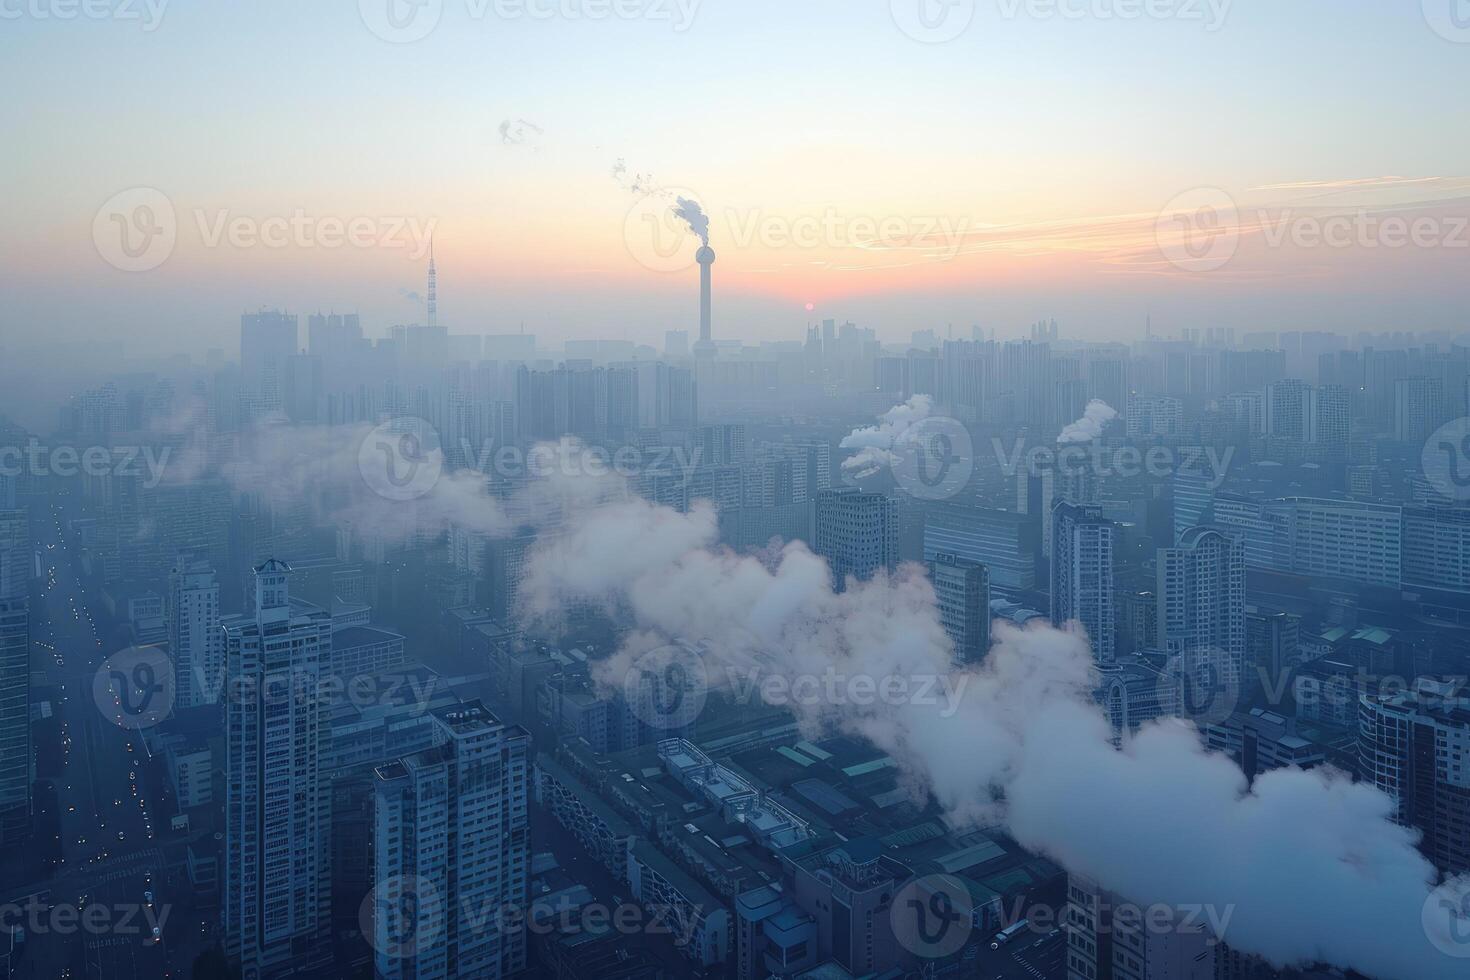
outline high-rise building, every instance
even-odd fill
[[[31,821],[32,754],[30,740],[29,575],[31,560],[27,514],[25,510],[0,511],[0,845],[10,847],[29,834]]]
[[[1422,831],[1421,849],[1442,873],[1454,875],[1470,872],[1470,700],[1460,695],[1453,683],[1444,685],[1425,679],[1413,691],[1361,697],[1359,711],[1359,776],[1387,794],[1395,803],[1397,821]]]
[[[214,570],[207,562],[180,554],[171,572],[169,601],[166,607],[166,625],[170,655],[174,661],[176,704],[181,708],[217,703],[224,678],[224,636],[220,629],[219,587]]]
[[[330,359],[337,359],[348,354],[361,344],[363,337],[359,316],[355,314],[336,314],[324,315],[319,313],[308,316],[308,350],[310,354]]]
[[[1158,436],[1170,437],[1179,435],[1183,428],[1183,404],[1180,399],[1159,395],[1145,395],[1135,394],[1130,397],[1127,406],[1126,422],[1128,438],[1134,439]]]
[[[1188,529],[1173,548],[1159,549],[1157,563],[1158,647],[1173,656],[1207,656],[1216,669],[1229,671],[1228,681],[1237,691],[1244,675],[1246,639],[1245,608],[1245,556],[1243,540],[1206,526]]]
[[[1394,384],[1394,415],[1395,437],[1402,442],[1421,443],[1428,439],[1443,421],[1441,405],[1443,394],[1442,382],[1435,378],[1414,377],[1397,379]]]
[[[698,431],[698,439],[697,448],[700,453],[699,462],[704,465],[738,465],[746,463],[746,433],[744,425],[703,425]]]
[[[931,561],[939,554],[954,554],[960,558],[984,564],[989,571],[991,587],[1007,592],[1025,592],[1035,587],[1037,575],[1036,545],[1037,533],[1034,519],[1025,514],[975,507],[953,502],[943,502],[929,506],[926,511],[924,533],[924,558]]]
[[[816,497],[814,527],[814,551],[828,560],[836,587],[843,590],[847,578],[868,579],[881,570],[891,572],[897,569],[899,516],[896,501],[882,494],[845,488],[820,492]]]
[[[1178,922],[1159,922],[1155,907],[1146,909],[1100,887],[1096,882],[1082,875],[1068,876],[1068,902],[1066,912],[1067,952],[1067,980],[1217,980],[1217,963],[1225,948],[1198,917],[1186,917],[1182,911]]]
[[[529,737],[522,729],[504,726],[481,702],[437,708],[432,715],[443,736],[439,744],[377,768],[374,783],[376,885],[374,919],[377,976],[386,979],[443,980],[454,977],[502,978],[517,975],[527,967],[527,941],[524,917],[499,913],[529,909],[530,839],[528,819]],[[415,941],[398,949],[392,936],[408,935]]]
[[[1096,661],[1103,663],[1112,661],[1115,655],[1116,621],[1114,602],[1114,554],[1118,526],[1101,517],[1100,509],[1059,501],[1052,509],[1051,596],[1051,621],[1059,627],[1072,622],[1079,623],[1087,632]]]
[[[932,583],[936,594],[942,624],[954,644],[956,661],[966,664],[976,664],[984,658],[990,647],[990,594],[988,569],[984,565],[946,553],[936,554],[928,564]]]
[[[241,384],[244,393],[259,399],[262,406],[268,408],[281,408],[287,360],[298,352],[299,319],[294,315],[276,312],[241,315]]]
[[[1340,385],[1319,385],[1313,391],[1309,424],[1309,441],[1331,459],[1342,459],[1346,454],[1351,432],[1351,408],[1349,390]]]
[[[319,682],[330,656],[332,623],[327,613],[293,617],[288,592],[289,565],[271,559],[254,569],[254,614],[224,619],[227,684],[225,856],[222,893],[222,914],[227,953],[245,980],[307,972],[330,954],[330,782],[319,775],[321,741],[329,737],[328,699],[318,696]]]

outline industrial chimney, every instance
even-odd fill
[[[709,358],[715,356],[716,350],[712,337],[711,316],[712,266],[716,258],[715,252],[707,245],[703,245],[695,255],[701,270],[701,296],[700,337],[694,348],[696,358]]]

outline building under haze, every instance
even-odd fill
[[[829,563],[835,585],[840,591],[849,577],[865,581],[881,570],[891,572],[897,569],[899,517],[897,502],[883,494],[845,488],[820,492],[816,495],[814,525],[814,551]]]
[[[387,980],[446,980],[457,977],[502,978],[520,974],[527,965],[527,936],[524,917],[530,901],[529,734],[518,728],[505,726],[478,701],[435,709],[432,716],[441,733],[440,744],[376,768],[374,786],[376,884],[373,911],[376,975]],[[395,937],[406,934],[416,941],[399,944]]]
[[[1117,525],[1103,518],[1097,508],[1057,502],[1052,509],[1051,596],[1051,622],[1059,628],[1075,621],[1085,629],[1096,661],[1103,663],[1112,661],[1116,651],[1116,621],[1114,592]]]
[[[330,615],[292,616],[287,583],[291,568],[283,562],[271,559],[254,570],[254,612],[224,620],[227,681],[225,854],[222,895],[222,914],[227,954],[246,980],[303,972],[330,955],[330,784],[319,772],[321,742],[329,737],[327,698],[317,696],[332,644]]]
[[[984,565],[942,552],[927,563],[936,595],[941,621],[955,647],[955,659],[962,664],[978,664],[989,650],[991,621],[989,577],[988,570]]]
[[[176,705],[181,709],[218,702],[224,676],[224,635],[220,629],[219,587],[213,568],[206,562],[181,555],[171,571],[169,599],[166,609],[168,644],[175,671]]]
[[[0,845],[11,846],[29,834],[31,813],[32,755],[30,731],[29,596],[29,574],[32,562],[26,510],[0,510]]]
[[[1387,794],[1395,802],[1395,820],[1422,832],[1421,849],[1442,873],[1453,875],[1470,873],[1470,703],[1453,681],[1443,684],[1422,678],[1415,691],[1363,696],[1359,704],[1359,776]]]
[[[1246,640],[1245,600],[1246,584],[1244,542],[1210,527],[1195,527],[1184,532],[1176,546],[1157,551],[1158,647],[1173,656],[1207,656],[1217,670],[1228,671],[1227,682],[1237,691],[1244,675]]]

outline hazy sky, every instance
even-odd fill
[[[853,319],[896,339],[917,328],[979,323],[1013,336],[1031,319],[1056,316],[1071,336],[1132,338],[1150,311],[1157,326],[1462,328],[1470,264],[1469,182],[1470,13],[1459,0],[1342,3],[1338,0],[979,0],[588,0],[254,0],[250,3],[0,0],[4,210],[0,252],[4,337],[136,337],[140,346],[193,350],[236,344],[239,313],[258,308],[360,310],[370,334],[422,318],[425,239],[432,228],[440,269],[440,318],[458,332],[620,337],[661,342],[663,330],[697,324],[693,240],[678,241],[668,212],[677,193],[696,197],[712,216],[719,333],[757,339],[800,338],[808,318]],[[125,231],[137,255],[117,251]]]

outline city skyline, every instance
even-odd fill
[[[812,318],[852,319],[894,338],[921,329],[1013,328],[1045,312],[1087,339],[1137,336],[1149,314],[1164,329],[1206,308],[1214,326],[1372,329],[1398,317],[1447,329],[1464,297],[1467,136],[1453,122],[1455,82],[1470,47],[1429,1],[1386,9],[1165,2],[1129,18],[1109,4],[936,5],[940,23],[964,29],[943,44],[913,27],[904,2],[750,7],[630,3],[628,16],[571,15],[513,3],[406,5],[401,23],[434,27],[420,39],[384,27],[385,0],[315,10],[199,11],[167,4],[69,20],[20,13],[9,19],[7,77],[48,92],[47,112],[17,100],[0,117],[31,135],[7,163],[14,218],[0,240],[11,310],[6,343],[15,343],[22,323],[44,317],[61,337],[125,337],[142,350],[178,334],[227,347],[234,311],[265,307],[359,311],[370,325],[422,322],[425,247],[432,232],[447,281],[441,320],[459,333],[534,333],[552,342],[591,334],[655,343],[665,330],[697,326],[680,271],[693,266],[693,243],[678,241],[671,195],[688,193],[710,213],[729,337],[786,339]],[[173,234],[164,262],[127,274],[93,232],[115,237],[141,204]],[[1176,217],[1211,243],[1217,214],[1234,239],[1224,263],[1178,251]],[[168,87],[176,71],[202,72],[196,95]],[[529,84],[547,57],[576,68]],[[72,83],[82,65],[110,79],[104,88]],[[274,70],[254,77],[254,49],[274,51]],[[358,220],[364,246],[329,245]],[[1329,23],[1334,44],[1302,43]],[[312,110],[285,108],[309,91]]]
[[[1345,5],[1327,0],[289,0],[203,5],[172,0],[0,0],[6,217],[0,239],[0,964],[13,980],[963,980],[1465,980],[1470,943],[1470,136],[1460,104],[1470,76],[1470,0]]]

